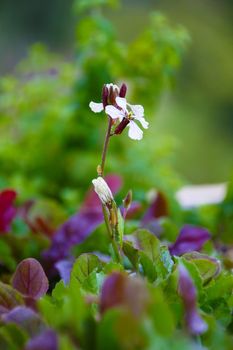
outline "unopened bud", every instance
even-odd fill
[[[128,210],[130,208],[132,201],[132,190],[129,190],[126,196],[123,200],[123,204],[124,208]]]
[[[126,95],[127,91],[127,87],[125,83],[124,82],[121,86],[119,94],[119,98],[120,97],[124,98]]]
[[[98,165],[97,168],[97,172],[98,176],[102,176],[102,169],[101,165]]]
[[[121,134],[125,128],[129,123],[130,122],[129,119],[125,118],[123,118],[123,119],[119,124],[114,131],[114,134]]]
[[[100,199],[103,204],[109,208],[113,207],[112,206],[113,200],[113,196],[111,191],[108,185],[105,180],[101,177],[96,178],[98,179],[93,179],[92,182],[94,186],[94,189]]]
[[[102,99],[103,107],[105,108],[108,104],[108,87],[105,85],[104,84],[102,91]]]

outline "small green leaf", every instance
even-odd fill
[[[96,274],[100,271],[102,267],[102,263],[96,255],[88,253],[79,256],[75,262],[71,273],[71,279],[75,279],[80,283],[82,287],[90,292],[95,293],[98,291],[100,286],[98,282],[97,276]]]
[[[137,239],[140,250],[142,250],[154,263],[160,252],[160,242],[157,237],[152,234],[151,232],[144,229],[139,229],[134,234]]]
[[[154,282],[155,278],[156,280],[157,274],[156,269],[151,259],[147,256],[145,252],[141,251],[139,251],[139,261],[143,269],[144,274],[148,279],[150,282]]]
[[[123,247],[123,251],[126,256],[129,260],[135,269],[138,270],[138,261],[139,257],[138,250],[134,248],[131,242],[125,241],[124,240]]]

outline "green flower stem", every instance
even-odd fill
[[[109,221],[108,211],[104,205],[102,205],[102,206],[104,217],[105,222],[106,226],[109,236],[113,250],[114,254],[114,257],[113,257],[118,263],[122,263],[121,255],[120,254],[118,248],[117,242],[115,241],[114,234],[113,230]]]

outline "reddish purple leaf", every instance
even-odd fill
[[[29,258],[24,260],[18,265],[16,270],[13,276],[12,283],[13,287],[19,291],[23,295],[34,299],[38,299],[46,293],[48,289],[48,280],[41,265],[37,260],[32,258]]]
[[[17,307],[16,307],[6,314],[5,313],[2,317],[2,321],[5,323],[14,323],[18,325],[28,332],[27,333],[31,336],[35,336],[45,330],[45,326],[44,324],[37,313],[32,310],[31,309],[24,306],[19,306]]]
[[[193,251],[199,251],[207,240],[209,240],[211,236],[207,229],[190,225],[185,225],[181,230],[174,244],[169,247],[170,252],[172,255],[176,255],[179,256],[185,253]]]
[[[27,344],[26,345],[25,350],[58,350],[58,339],[57,335],[53,330],[49,329],[47,330],[46,330],[37,336],[29,340]]]
[[[182,299],[184,305],[185,313],[185,320],[186,326],[191,335],[198,335],[204,333],[208,327],[204,320],[201,317],[198,312],[196,299],[197,295],[195,286],[188,272],[184,266],[180,264],[179,269],[179,293]]]
[[[15,191],[10,189],[8,189],[1,192],[0,193],[0,233],[6,233],[10,231],[11,223],[14,218],[16,214],[16,209],[13,205],[17,195]]]
[[[140,316],[144,311],[148,301],[148,293],[144,283],[141,279],[136,278],[132,278],[123,273],[118,272],[114,272],[109,276],[105,280],[102,288],[100,300],[100,309],[101,313],[105,313],[108,309],[118,307],[123,307],[127,309],[132,312],[136,316]]]
[[[142,220],[142,224],[144,225],[155,219],[166,216],[168,216],[169,213],[167,200],[163,193],[162,192],[158,192],[155,198],[146,212]]]

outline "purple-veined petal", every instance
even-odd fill
[[[128,123],[129,128],[128,135],[131,139],[136,140],[141,140],[143,136],[143,132],[134,121],[130,121],[129,125]]]
[[[127,102],[125,98],[120,97],[116,97],[116,101],[117,105],[125,111],[126,109]]]
[[[138,119],[144,117],[144,110],[143,106],[139,105],[134,105],[128,104],[132,111],[135,117],[135,119]]]
[[[172,255],[176,255],[179,256],[185,253],[193,251],[199,251],[207,240],[209,240],[211,236],[207,229],[204,228],[191,225],[185,225],[181,230],[174,244],[169,247],[170,252]]]
[[[112,119],[119,119],[121,121],[125,116],[124,112],[111,105],[107,105],[109,106],[106,106],[105,111]]]
[[[89,106],[92,111],[96,113],[98,113],[102,111],[103,111],[104,107],[103,108],[103,103],[96,103],[92,101],[93,102],[90,102]]]

